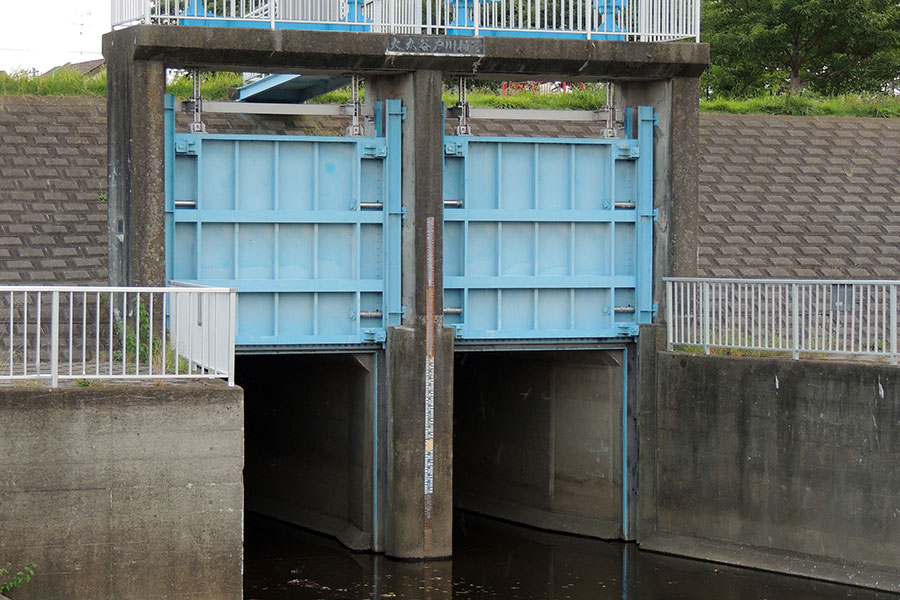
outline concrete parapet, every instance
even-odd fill
[[[776,359],[711,357],[659,352],[655,402],[645,398],[642,434],[646,449],[656,444],[655,453],[642,452],[642,482],[652,477],[655,486],[642,488],[642,509],[654,512],[656,524],[643,517],[640,541],[642,548],[892,591],[900,592],[900,522],[897,511],[900,499],[900,371],[888,365]]]
[[[118,600],[205,598],[236,600],[242,598],[243,456],[243,391],[217,382],[152,385],[108,384],[50,390],[39,387],[0,387],[0,456],[5,457],[0,472],[0,566],[15,569],[33,562],[38,565],[33,580],[14,591],[15,600],[84,598]]]

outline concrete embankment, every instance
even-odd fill
[[[99,384],[48,389],[36,385],[0,387],[0,540],[0,567],[12,570],[36,562],[34,578],[14,591],[15,600],[166,598],[240,599],[242,587],[243,470],[243,391],[218,382],[171,384]]]
[[[641,548],[900,592],[900,370],[887,365],[767,358],[712,357],[660,352],[656,357],[656,397],[645,399],[642,414],[642,513]]]

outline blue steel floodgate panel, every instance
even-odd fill
[[[169,216],[167,269],[170,280],[206,285],[234,287],[238,290],[237,345],[288,345],[351,344],[383,340],[386,325],[399,323],[399,202],[399,118],[388,115],[388,127],[397,129],[384,137],[362,138],[173,134],[172,180],[167,200]]]
[[[456,327],[458,339],[610,338],[636,335],[638,324],[651,322],[653,311],[651,290],[652,224],[652,110],[642,108],[639,139],[597,140],[529,138],[444,137],[444,324]]]

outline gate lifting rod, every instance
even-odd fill
[[[606,106],[604,107],[607,112],[607,119],[606,128],[604,129],[603,136],[608,139],[612,139],[617,137],[616,130],[616,112],[613,100],[614,86],[612,82],[606,82],[605,99]]]
[[[471,128],[469,124],[469,110],[470,106],[466,97],[466,77],[460,77],[458,83],[458,101],[457,106],[459,109],[459,121],[456,130],[456,135],[463,136],[468,136],[472,135]]]
[[[191,101],[193,118],[189,128],[190,133],[206,133],[206,129],[202,119],[202,98],[201,93],[200,68],[191,69],[193,88]]]
[[[347,129],[347,136],[354,137],[359,137],[363,136],[363,128],[360,123],[361,109],[361,105],[359,97],[360,77],[357,73],[351,76],[351,98],[350,102],[352,113],[351,125]]]

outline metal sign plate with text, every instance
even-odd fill
[[[386,54],[409,54],[442,55],[484,56],[484,42],[483,38],[465,37],[447,37],[420,35],[389,35],[387,45]]]

